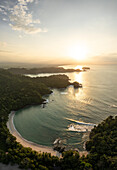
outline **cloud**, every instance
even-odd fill
[[[37,0],[35,0],[35,4],[38,4],[40,2]]]
[[[1,7],[0,10],[0,12],[3,12],[4,11]]]
[[[22,4],[31,3],[35,1],[33,0],[18,0],[19,3]]]
[[[6,47],[7,45],[7,43],[5,42],[0,42],[0,47]]]
[[[32,3],[34,0],[25,0],[28,2]]]
[[[102,54],[101,56],[101,54],[98,56],[94,56],[92,59],[97,63],[111,64],[117,64],[117,53],[116,52],[114,53]]]
[[[33,34],[41,32],[48,32],[39,27],[40,21],[39,19],[35,19],[34,21],[33,16],[32,14],[28,8],[28,3],[32,3],[35,2],[33,1],[38,2],[34,0],[17,0],[17,3],[11,8],[12,7],[5,9],[7,8],[3,6],[2,5],[0,9],[5,12],[7,11],[7,12],[9,19],[10,22],[9,25],[13,30],[23,32],[27,34]]]
[[[116,52],[114,53],[110,53],[109,56],[117,57],[117,53]]]
[[[6,13],[7,8],[4,6],[0,5],[0,13],[4,14],[2,15],[7,15],[7,11]]]
[[[0,53],[12,53],[12,51],[2,50],[0,50]]]
[[[5,18],[2,19],[3,21],[7,21],[7,19]]]
[[[21,35],[19,35],[19,38],[22,39],[24,37]]]
[[[13,30],[22,31],[23,31],[28,34],[34,34],[40,32],[45,32],[41,30],[43,29],[40,28],[38,28],[31,26],[27,25],[23,25],[16,23],[12,24],[8,24],[12,27]]]

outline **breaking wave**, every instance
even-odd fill
[[[68,92],[61,92],[62,95],[64,95],[68,94]]]
[[[93,126],[97,125],[96,124],[83,122],[79,121],[77,121],[73,119],[65,118],[68,120],[72,122],[76,123],[80,125]]]
[[[96,124],[83,122],[74,120],[72,119],[67,119],[72,122],[74,122],[68,126],[68,131],[77,132],[90,132],[91,130],[92,129],[93,129]]]
[[[111,107],[117,108],[117,105],[112,105]]]
[[[90,132],[91,130],[94,126],[78,125],[76,125],[72,124],[68,126],[68,130],[70,131],[77,132]]]

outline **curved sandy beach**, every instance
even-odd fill
[[[15,127],[13,122],[13,118],[15,114],[15,111],[12,111],[9,115],[9,119],[7,123],[7,127],[12,135],[16,137],[16,141],[21,143],[24,147],[29,147],[38,152],[44,153],[43,152],[51,153],[51,155],[56,156],[58,156],[60,159],[61,155],[59,152],[55,151],[50,147],[43,146],[32,142],[25,139],[19,134]],[[82,151],[78,153],[80,154],[80,156],[86,155],[85,156],[89,153],[86,151]]]
[[[23,138],[18,132],[15,127],[13,122],[13,118],[15,114],[15,113],[13,110],[9,115],[9,119],[7,123],[7,127],[12,135],[16,137],[16,141],[21,143],[24,147],[29,147],[38,152],[42,152],[42,153],[44,152],[51,153],[51,155],[60,157],[61,154],[59,152],[55,151],[50,147],[43,146],[29,141]]]

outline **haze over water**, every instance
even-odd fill
[[[28,108],[23,109],[17,112],[14,118],[14,123],[16,128],[23,138],[28,139],[26,140],[32,141],[39,144],[48,146],[52,146],[53,142],[58,138],[60,138],[66,146],[83,150],[83,146],[84,142],[88,139],[88,133],[94,125],[99,123],[110,115],[116,116],[117,110],[117,93],[116,89],[117,85],[117,78],[116,65],[101,65],[96,66],[92,65],[90,71],[78,73],[64,73],[73,81],[77,81],[83,84],[83,88],[75,89],[71,86],[65,89],[53,89],[53,93],[47,96],[44,96],[44,98],[48,99],[48,105],[47,103],[44,109],[42,105],[38,106],[32,106]],[[51,74],[42,74],[37,76],[49,75]]]

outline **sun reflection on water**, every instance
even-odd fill
[[[76,104],[78,103],[76,102],[80,102],[84,104],[91,104],[92,102],[92,98],[88,97],[86,93],[86,90],[85,92],[83,88],[74,89],[73,85],[72,87],[71,85],[68,89],[68,93],[67,97],[71,100],[72,97],[72,101],[77,103]]]
[[[86,78],[85,73],[86,72],[74,72],[67,75],[70,77],[71,81],[72,82],[76,82],[74,81],[81,83],[83,87],[81,88],[74,88],[73,86],[69,86],[68,90],[67,88],[68,95],[66,95],[67,99],[68,97],[71,103],[71,98],[73,103],[75,102],[77,106],[78,102],[79,102],[85,105],[87,104],[91,104],[92,102],[92,98],[90,97],[88,97],[88,90],[86,81],[85,76]],[[68,65],[64,67],[66,69],[71,68],[83,70],[82,69],[83,66],[81,65],[71,66],[69,65],[68,67]]]
[[[82,72],[78,73],[74,73],[74,81],[76,81],[80,83],[83,83],[82,74]]]
[[[77,65],[75,68],[75,69],[79,69],[82,70],[82,66],[81,65]]]
[[[72,86],[71,85],[68,89],[68,95],[69,93],[68,98],[72,98],[74,102],[77,102],[78,101],[85,104],[91,104],[92,103],[92,99],[91,98],[87,96],[87,90],[89,89],[85,88],[83,76],[84,75],[83,72],[77,73],[78,72],[74,72],[73,75],[73,76],[72,80],[75,81],[76,81],[82,84],[83,87],[81,88],[75,88]]]

